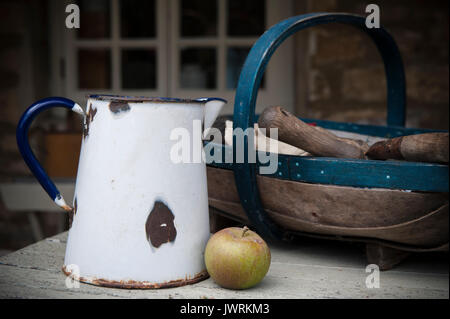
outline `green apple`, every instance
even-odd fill
[[[230,227],[219,231],[210,238],[205,249],[205,262],[208,273],[217,284],[225,288],[232,289],[247,289],[259,283],[268,272],[271,260],[270,249],[264,240],[256,233],[250,230],[246,227],[242,228],[236,227]]]

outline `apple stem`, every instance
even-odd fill
[[[242,237],[244,237],[245,233],[250,229],[246,226],[243,227]]]

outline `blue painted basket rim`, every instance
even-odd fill
[[[106,94],[88,94],[86,97],[89,99],[93,99],[101,101],[121,102],[138,103],[152,102],[163,103],[206,103],[212,101],[221,101],[227,104],[227,100],[217,97],[204,97],[193,99],[176,98],[168,97],[159,97],[137,96],[116,95]]]

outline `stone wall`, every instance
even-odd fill
[[[306,92],[301,96],[297,96],[296,109],[302,116],[340,121],[351,121],[363,123],[384,124],[386,113],[386,85],[383,64],[375,46],[365,34],[349,26],[334,24],[311,28],[296,35],[297,53],[304,49],[306,58],[296,62],[304,65],[296,69],[308,72],[296,82],[297,92]],[[408,1],[402,0],[391,1],[331,0],[310,0],[305,7],[302,1],[295,1],[297,14],[308,12],[346,12],[364,15],[366,6],[370,3],[377,3],[381,10],[381,24],[392,34],[400,49],[403,58],[407,82],[407,126],[441,129],[448,129],[449,97],[449,25],[448,2],[436,0],[425,1],[417,0]]]

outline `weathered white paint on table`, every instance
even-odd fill
[[[422,255],[411,258],[395,269],[380,274],[380,289],[366,289],[365,280],[368,275],[365,271],[366,263],[363,251],[359,246],[346,243],[306,239],[294,245],[271,245],[272,263],[268,274],[259,286],[243,291],[226,290],[219,287],[210,279],[201,282],[194,285],[160,290],[132,290],[105,288],[84,284],[77,288],[68,289],[65,285],[66,278],[61,271],[65,249],[67,233],[62,233],[0,258],[0,298],[217,298],[286,298],[449,298],[449,280],[447,255]]]

